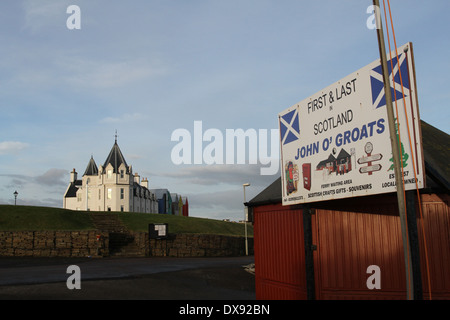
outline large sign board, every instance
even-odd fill
[[[302,101],[279,113],[280,145],[281,150],[282,194],[283,205],[287,205],[392,192],[396,191],[394,170],[384,87],[381,64],[379,59]],[[407,43],[392,53],[392,62],[388,54],[388,63],[397,132],[401,141],[400,151],[403,164],[403,173],[406,190],[415,189],[417,184],[419,188],[424,188],[425,181],[419,112],[418,108],[413,56],[411,43]],[[397,62],[396,51],[400,57]]]

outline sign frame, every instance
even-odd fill
[[[151,223],[148,228],[149,230],[149,239],[167,239],[169,236],[168,227],[168,223]]]
[[[280,135],[282,204],[289,205],[353,197],[387,193],[396,191],[385,96],[380,58],[283,111],[278,114]],[[424,163],[412,43],[408,42],[391,53],[388,65],[395,114],[399,118],[396,124],[396,130],[400,137],[402,146],[403,176],[406,190],[425,187],[426,183],[425,178]],[[408,127],[410,130],[412,146],[409,142]],[[400,55],[397,61],[396,52]]]

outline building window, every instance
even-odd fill
[[[108,170],[107,171],[107,178],[111,178],[112,176],[112,170],[110,169]]]
[[[121,212],[125,211],[124,210],[124,206],[122,204],[121,206]]]
[[[123,179],[124,177],[124,170],[120,170],[120,178]]]
[[[82,199],[81,192],[80,192],[78,193],[77,194],[77,200],[78,202],[82,201]]]
[[[124,199],[124,188],[121,188],[120,191],[120,199]]]
[[[89,194],[87,196],[90,201],[91,197],[91,189],[88,189],[87,193]]]
[[[112,189],[110,188],[108,188],[107,193],[107,199],[112,199]]]
[[[99,189],[98,192],[98,199],[101,200],[101,189]]]

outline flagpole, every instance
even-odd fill
[[[396,131],[391,89],[388,70],[386,52],[384,40],[384,34],[381,21],[379,0],[373,0],[373,2],[375,9],[377,32],[378,41],[383,75],[386,105],[393,158],[398,205],[403,245],[406,277],[407,299],[410,300],[414,299],[413,294],[413,278],[410,248],[407,233],[408,231],[406,222],[404,189],[400,158],[400,148],[398,138]]]

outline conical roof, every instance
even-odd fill
[[[111,164],[113,168],[113,173],[118,173],[118,169],[122,163],[125,165],[127,172],[129,171],[129,168],[121,151],[118,145],[116,140],[102,168],[106,168],[108,164]]]
[[[93,176],[94,175],[98,175],[98,169],[96,164],[93,158],[93,156],[91,156],[91,158],[83,175]]]

